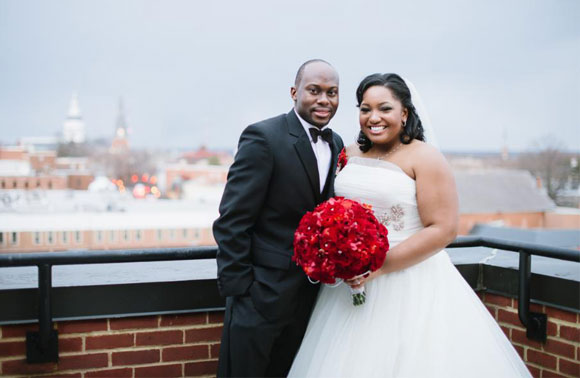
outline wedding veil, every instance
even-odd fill
[[[424,131],[425,141],[439,150],[439,145],[436,138],[434,130],[426,108],[416,88],[413,83],[409,80],[403,77],[405,83],[409,89],[411,94],[411,100],[421,121]]]

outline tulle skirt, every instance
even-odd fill
[[[515,350],[488,311],[451,262],[446,252],[442,251],[423,262],[407,269],[378,277],[366,285],[366,304],[354,308],[348,286],[343,284],[334,288],[326,286],[321,290],[302,344],[288,376],[295,377],[507,377],[531,376]]]

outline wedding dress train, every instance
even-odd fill
[[[353,306],[350,291],[344,283],[336,287],[324,286],[321,290],[302,344],[288,376],[295,377],[507,377],[530,376],[526,366],[488,311],[451,262],[444,250],[420,263],[400,271],[380,276],[366,284],[366,304],[357,307]],[[360,157],[351,157],[336,179],[335,186],[336,194],[372,205],[376,217],[388,227],[391,247],[404,240],[423,228],[417,209],[415,182],[393,163]]]

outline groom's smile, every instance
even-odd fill
[[[332,112],[332,109],[328,108],[314,108],[313,111],[314,115],[319,118],[321,119],[325,119],[329,117]]]

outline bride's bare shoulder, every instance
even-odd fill
[[[345,150],[347,157],[360,156],[362,155],[362,152],[357,144],[354,143],[344,148],[346,149]]]
[[[413,140],[409,145],[410,151],[420,159],[429,158],[444,158],[442,153],[438,149],[431,145],[422,141],[418,140]]]
[[[444,156],[438,149],[431,145],[427,143],[418,140],[414,140],[410,145],[412,154],[414,162],[415,169],[419,168],[430,169],[437,167],[448,169],[448,164]]]

